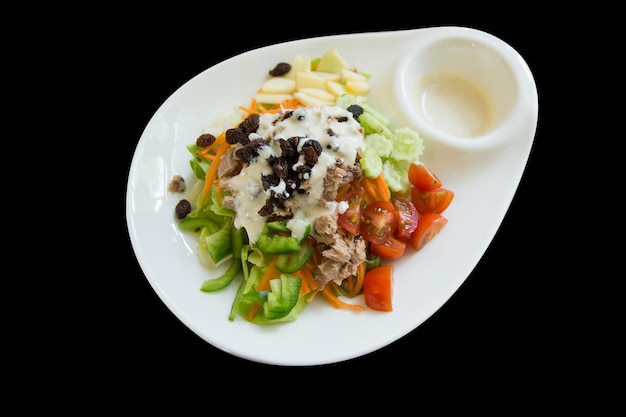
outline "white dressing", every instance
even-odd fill
[[[245,228],[251,241],[256,241],[263,230],[266,218],[259,214],[272,190],[278,193],[285,193],[297,199],[298,209],[293,218],[302,222],[291,221],[292,225],[299,225],[297,234],[301,232],[301,222],[312,225],[315,219],[323,215],[337,212],[339,205],[335,202],[321,203],[324,190],[324,180],[328,169],[336,165],[338,161],[350,166],[355,166],[355,161],[363,146],[363,133],[360,124],[355,120],[350,112],[338,106],[303,107],[295,110],[291,116],[282,120],[280,114],[262,114],[256,134],[251,135],[251,139],[263,139],[270,145],[262,147],[258,157],[254,159],[229,181],[229,187],[234,198],[236,215],[234,222],[235,226]],[[306,193],[298,193],[296,189],[289,190],[283,181],[267,190],[263,189],[262,176],[272,174],[272,166],[266,161],[273,156],[280,157],[282,152],[279,143],[280,139],[286,140],[292,137],[299,137],[298,148],[299,152],[308,140],[315,140],[321,144],[322,152],[309,175],[310,192]],[[299,161],[293,168],[305,162],[301,154]]]

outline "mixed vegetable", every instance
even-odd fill
[[[393,311],[393,260],[401,257],[408,251],[419,251],[449,222],[443,215],[455,195],[419,160],[425,148],[418,133],[409,128],[391,128],[388,118],[367,103],[368,75],[347,64],[335,49],[319,58],[311,60],[298,56],[290,63],[280,63],[270,71],[268,80],[253,98],[234,128],[241,128],[259,118],[250,115],[281,114],[315,106],[336,106],[346,110],[360,126],[363,139],[357,162],[359,175],[336,190],[336,227],[343,236],[360,243],[364,253],[351,274],[340,279],[320,280],[320,267],[329,248],[315,238],[314,221],[267,215],[259,233],[252,240],[246,228],[237,226],[237,212],[226,202],[231,191],[223,186],[224,166],[219,166],[238,143],[232,139],[232,128],[214,134],[205,132],[187,147],[192,156],[190,163],[198,182],[175,207],[180,229],[197,234],[200,263],[212,268],[229,263],[222,276],[204,281],[200,289],[206,292],[219,291],[240,279],[229,317],[233,321],[238,315],[255,324],[275,323],[295,320],[305,307],[319,294],[334,307],[356,310],[367,308],[382,311]],[[258,157],[258,147],[237,153],[240,158],[249,162]],[[300,152],[316,160],[322,150],[313,156],[310,150]],[[364,306],[350,300],[362,294]]]

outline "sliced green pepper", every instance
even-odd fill
[[[228,269],[219,277],[207,280],[202,283],[201,290],[205,292],[211,292],[219,290],[224,288],[229,285],[241,270],[242,266],[240,259],[233,259]]]
[[[276,220],[278,221],[267,222],[266,225],[267,226],[269,230],[287,233],[291,233],[291,231],[287,226],[287,220]]]
[[[264,232],[259,237],[256,242],[256,245],[261,252],[268,254],[284,254],[296,252],[300,251],[300,242],[295,237],[289,236],[284,236],[277,234],[270,234],[269,228],[265,227]]]
[[[265,316],[268,319],[275,319],[288,315],[298,302],[300,295],[300,288],[302,279],[288,274],[281,274],[279,278],[270,281],[271,292],[267,293],[267,300],[263,305]]]
[[[277,255],[275,267],[281,272],[286,273],[292,273],[301,269],[309,260],[314,251],[313,245],[307,240],[302,245],[298,252]]]
[[[206,227],[209,229],[210,233],[214,233],[220,229],[220,226],[216,222],[211,219],[207,218],[193,217],[187,217],[179,221],[179,227],[184,230],[192,231],[196,231],[202,229],[200,228]]]

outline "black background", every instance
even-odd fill
[[[205,69],[227,58],[258,47],[295,39],[332,34],[404,29],[446,25],[473,27],[496,35],[514,47],[528,63],[537,83],[539,95],[539,121],[536,138],[526,171],[506,217],[487,252],[462,286],[443,307],[419,327],[391,345],[365,356],[341,363],[311,367],[315,369],[332,369],[347,375],[364,370],[391,380],[391,375],[406,370],[408,377],[423,380],[438,375],[451,380],[471,382],[478,377],[499,381],[542,375],[544,381],[562,373],[564,361],[559,340],[563,331],[563,312],[553,308],[555,280],[561,280],[556,260],[554,239],[547,235],[545,227],[550,215],[541,203],[547,194],[545,178],[562,175],[553,171],[553,138],[548,135],[550,119],[550,85],[547,80],[557,57],[546,58],[546,51],[556,39],[541,25],[524,23],[480,24],[462,21],[418,22],[406,25],[362,22],[343,27],[321,30],[310,25],[289,24],[278,27],[231,21],[225,30],[207,20],[171,28],[166,21],[146,22],[136,30],[126,26],[122,31],[123,41],[102,41],[101,46],[109,52],[103,65],[111,74],[101,80],[115,97],[114,119],[109,119],[111,132],[115,137],[115,156],[120,158],[119,182],[115,189],[121,255],[116,265],[124,265],[114,278],[110,300],[96,343],[104,343],[109,356],[132,366],[118,371],[138,377],[168,371],[186,381],[194,376],[210,378],[214,375],[258,375],[280,367],[250,362],[219,350],[199,338],[170,312],[153,290],[138,265],[128,237],[125,214],[126,181],[136,144],[153,114],[176,89]]]

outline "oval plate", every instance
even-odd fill
[[[355,358],[377,350],[401,338],[419,326],[434,313],[454,294],[476,266],[494,237],[509,207],[523,174],[534,139],[538,116],[536,87],[528,70],[528,82],[535,90],[528,111],[527,123],[502,147],[474,153],[442,147],[426,140],[426,151],[422,159],[457,196],[445,214],[449,222],[442,232],[420,252],[406,255],[395,263],[394,312],[335,310],[319,296],[294,322],[269,326],[252,325],[239,317],[231,322],[228,318],[237,283],[219,293],[207,294],[199,290],[201,282],[220,273],[206,270],[200,265],[195,252],[197,243],[195,237],[179,232],[173,212],[180,195],[167,192],[167,185],[175,173],[187,178],[192,177],[186,146],[194,141],[206,125],[246,104],[265,78],[268,70],[281,61],[289,61],[297,54],[318,57],[331,48],[337,48],[348,62],[371,74],[369,103],[390,118],[393,127],[410,126],[392,93],[397,64],[413,41],[429,31],[446,31],[446,27],[331,36],[299,40],[256,49],[231,58],[203,71],[174,92],[153,115],[138,142],[131,164],[127,186],[126,216],[130,240],[138,261],[148,281],[160,298],[181,322],[208,343],[234,356],[265,364],[303,366],[329,364]],[[363,305],[362,297],[352,301]],[[521,57],[518,64],[526,66]]]

